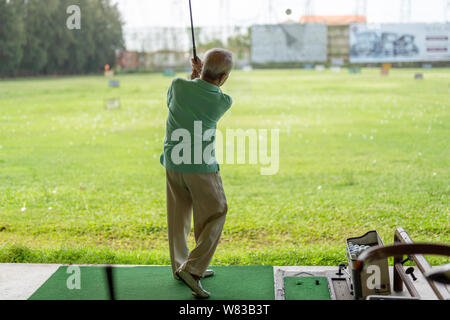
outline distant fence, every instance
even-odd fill
[[[125,37],[128,51],[121,51],[116,54],[116,68],[123,71],[162,71],[168,69],[180,71],[189,68],[192,54],[191,32],[190,28],[152,27],[140,29],[125,29]],[[245,27],[196,27],[195,31],[197,43],[197,50],[200,56],[210,49],[216,47],[220,47],[227,48],[234,53],[237,67],[241,67],[250,64],[250,50],[251,46],[250,37],[250,29]]]
[[[450,64],[450,24],[436,24],[412,23],[410,24],[382,24],[378,25],[356,24],[335,26],[322,24],[301,24],[255,25],[251,27],[212,27],[196,28],[196,35],[198,39],[198,50],[200,55],[214,47],[224,47],[234,52],[238,68],[249,66],[264,68],[300,67],[305,64],[311,63],[347,65],[352,64],[371,66],[389,62],[397,66],[419,66],[424,62],[431,62],[435,65],[446,66]],[[191,54],[190,28],[154,28],[126,30],[125,35],[128,51],[118,52],[116,58],[116,68],[123,71],[161,71],[169,69],[180,71],[189,69]]]

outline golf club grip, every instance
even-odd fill
[[[193,18],[192,9],[191,0],[189,0],[190,17],[191,23],[192,43],[193,41],[193,52],[194,60],[197,61],[196,45],[195,40],[195,34],[194,29]]]

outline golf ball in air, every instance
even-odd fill
[[[292,14],[292,10],[291,9],[287,9],[286,11],[286,15],[291,15]]]

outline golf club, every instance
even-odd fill
[[[191,25],[192,38],[193,46],[193,52],[194,60],[197,61],[196,45],[195,40],[194,26],[193,21],[192,9],[191,0],[189,0],[190,15]]]

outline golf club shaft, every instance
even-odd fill
[[[189,0],[190,15],[191,23],[192,40],[193,42],[193,52],[194,60],[197,61],[196,47],[195,38],[194,27],[193,20],[192,9],[191,0]]]
[[[108,285],[110,300],[116,300],[115,293],[114,283],[113,276],[113,270],[112,266],[106,266],[105,268]]]

